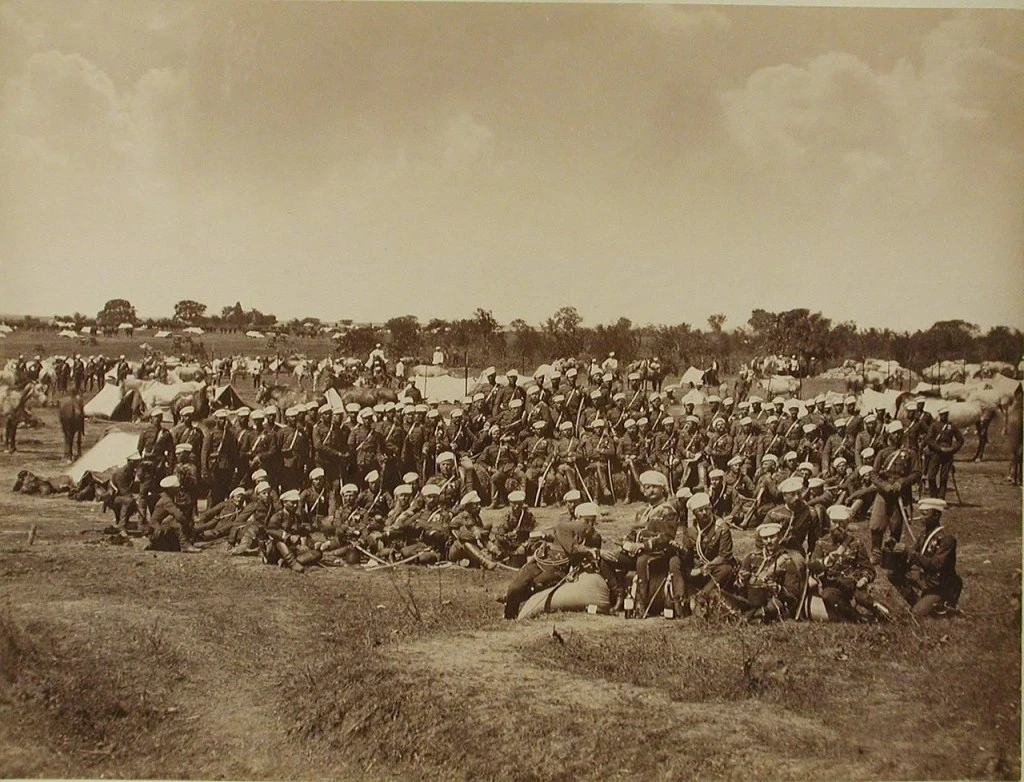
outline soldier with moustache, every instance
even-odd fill
[[[313,428],[311,442],[315,462],[323,473],[325,482],[334,490],[337,486],[342,470],[344,444],[342,442],[343,432],[340,423],[340,417],[336,415],[330,405],[326,404],[319,408],[317,421]]]
[[[535,421],[532,427],[533,433],[520,445],[518,460],[520,467],[515,473],[516,480],[526,492],[528,499],[539,499],[534,503],[539,506],[543,503],[543,486],[550,480],[556,455],[554,446],[546,431],[546,424],[542,421]]]
[[[145,519],[152,512],[159,498],[159,483],[173,469],[175,445],[171,433],[162,426],[163,415],[161,411],[155,409],[150,412],[151,427],[140,434],[136,451],[142,456],[138,471],[138,479],[140,484],[141,508]]]
[[[956,571],[957,539],[951,532],[941,525],[942,514],[947,508],[946,502],[940,498],[923,498],[917,505],[923,516],[923,532],[912,548],[903,551],[899,565],[889,575],[890,580],[910,606],[914,616],[921,618],[946,615],[955,610],[963,589],[963,581]]]
[[[257,431],[252,425],[250,419],[252,411],[247,407],[242,407],[236,413],[236,421],[233,427],[237,446],[236,453],[236,459],[232,481],[233,486],[245,485],[251,488],[251,484],[247,483],[251,471],[250,462],[252,445],[257,435]]]
[[[519,385],[519,372],[515,369],[510,369],[506,371],[507,385],[500,387],[497,394],[496,409],[499,410],[508,407],[510,402],[514,399],[517,399],[524,403],[526,395],[523,387]]]
[[[209,508],[196,518],[194,532],[197,540],[206,541],[212,541],[230,538],[232,532],[244,523],[245,508],[250,504],[246,491],[240,487],[236,487],[229,494],[227,499]]]
[[[734,439],[728,434],[726,421],[722,416],[714,417],[711,431],[705,451],[710,460],[713,467],[724,471],[729,460],[733,455],[735,444]]]
[[[848,524],[851,518],[850,508],[841,505],[832,505],[826,510],[830,521],[830,532],[817,541],[808,564],[808,571],[813,577],[830,618],[857,621],[860,617],[858,606],[884,619],[889,619],[888,609],[870,596],[867,587],[875,578],[875,571],[870,562],[869,554],[863,543],[848,531]]]
[[[944,405],[938,409],[938,419],[929,426],[924,442],[929,452],[927,474],[929,493],[932,497],[945,498],[949,476],[952,469],[955,455],[963,446],[964,438],[958,427],[949,421],[949,407]]]
[[[392,491],[401,482],[400,478],[403,473],[403,466],[402,461],[406,431],[403,425],[401,410],[389,402],[392,406],[385,405],[385,411],[381,424],[380,430],[383,440],[383,460],[381,472],[382,480],[385,490]],[[471,431],[467,426],[467,432]]]
[[[665,474],[671,490],[679,487],[683,468],[683,464],[680,452],[682,445],[680,441],[680,434],[675,427],[675,419],[670,416],[664,416],[661,421],[661,426],[653,435],[650,452],[650,460],[651,468]]]
[[[437,486],[440,490],[438,501],[441,506],[450,509],[455,507],[465,492],[462,479],[458,471],[455,454],[448,450],[439,454],[436,459],[437,472],[427,480],[425,486]]]
[[[870,448],[874,453],[884,445],[884,432],[881,424],[874,413],[870,413],[863,418],[863,424],[860,431],[856,436],[854,442],[854,454],[856,467],[864,466],[863,455],[864,451]]]
[[[700,419],[694,415],[688,415],[679,438],[680,448],[679,455],[683,462],[681,475],[678,486],[685,486],[690,487],[694,484],[703,487],[707,487],[707,467],[705,453],[707,439],[700,428]]]
[[[411,472],[424,475],[424,462],[427,443],[427,428],[425,420],[426,407],[417,405],[414,411],[412,421],[407,430],[403,444],[402,459],[402,470],[407,473]]]
[[[643,387],[642,375],[638,372],[632,372],[627,377],[628,385],[623,406],[624,412],[630,417],[635,419],[647,414],[648,410],[648,402],[647,395]]]
[[[193,406],[185,406],[179,412],[180,420],[179,424],[171,429],[171,433],[175,444],[188,443],[196,454],[200,453],[202,448],[204,435],[203,431],[193,421],[194,410]]]
[[[326,522],[333,516],[337,502],[336,488],[328,481],[326,470],[320,466],[310,470],[309,477],[310,485],[300,493],[300,508],[302,513],[314,530],[321,529]]]
[[[562,421],[558,428],[557,438],[554,443],[554,471],[560,478],[563,485],[576,490],[581,488],[578,478],[580,467],[580,440],[576,437],[573,426],[572,421]]]
[[[825,442],[821,452],[821,475],[828,474],[830,467],[837,458],[844,458],[849,464],[855,460],[854,443],[853,438],[847,434],[847,420],[843,417],[838,417],[833,422],[834,431]]]
[[[624,434],[618,438],[616,445],[616,460],[625,473],[627,486],[626,503],[636,502],[642,495],[639,479],[640,474],[646,471],[647,466],[637,432],[636,422],[632,419],[626,419],[624,426]]]
[[[381,463],[384,452],[384,438],[372,425],[373,411],[368,408],[363,408],[358,415],[358,422],[354,429],[349,433],[348,449],[354,460],[355,468],[352,482],[360,484],[366,474],[378,468]]]
[[[751,605],[744,597],[736,601],[743,608],[748,619],[767,622],[792,618],[796,615],[806,581],[806,568],[792,556],[792,552],[782,546],[782,528],[780,524],[769,521],[759,526],[757,530],[760,546],[742,560],[737,570],[736,587],[742,594],[753,584],[765,585],[769,592],[769,599],[763,606]]]
[[[258,423],[260,427],[252,445],[250,467],[254,469],[263,469],[267,474],[267,481],[273,486],[279,486],[280,464],[280,443],[277,434],[277,429],[272,418],[267,415],[265,411],[255,411],[251,417],[254,423]]]
[[[694,595],[699,592],[710,593],[730,586],[737,564],[734,554],[731,530],[728,524],[714,513],[710,499],[706,493],[698,493],[691,496],[686,502],[687,509],[693,520],[694,532],[687,558],[688,569],[685,575],[687,595]],[[683,610],[688,613],[689,607],[687,602]]]
[[[609,463],[615,458],[615,441],[602,418],[594,418],[591,423],[589,429],[582,437],[582,452],[586,465],[585,473],[598,488],[594,500],[599,501],[608,501],[612,495],[612,487],[610,481]]]
[[[554,427],[554,421],[551,409],[548,404],[541,399],[541,387],[538,385],[532,385],[525,390],[527,398],[526,402],[525,425],[531,428],[536,421],[542,421],[546,426],[546,431],[552,431]]]
[[[517,451],[510,435],[502,435],[499,426],[492,426],[490,431],[491,441],[483,450],[479,461],[488,471],[491,501],[490,508],[500,508],[505,504],[508,493],[508,482],[513,477],[517,464]]]

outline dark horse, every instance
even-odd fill
[[[84,405],[79,394],[75,391],[70,397],[62,400],[59,406],[59,415],[64,441],[64,449],[63,460],[68,463],[82,455],[82,440],[84,435],[85,421]]]

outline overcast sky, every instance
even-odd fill
[[[96,313],[109,298],[127,297],[143,316],[169,315],[179,298],[198,299],[215,312],[235,302],[279,315],[379,321],[395,315],[455,318],[483,306],[504,323],[518,316],[537,324],[562,305],[575,304],[589,326],[628,316],[634,323],[704,323],[709,313],[725,312],[727,328],[744,324],[752,309],[807,307],[839,321],[912,330],[949,318],[1024,327],[1024,27],[1021,12],[612,5],[573,5],[17,0],[0,4],[0,267],[0,313]]]

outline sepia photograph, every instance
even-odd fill
[[[250,0],[0,0],[0,752],[2,779],[904,780],[1021,778],[1022,407],[1024,371],[1024,14],[1021,9],[621,3]]]

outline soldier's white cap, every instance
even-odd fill
[[[806,470],[809,472],[813,472],[815,466],[811,463],[806,461],[800,463],[797,467],[798,470]]]
[[[682,487],[677,490],[675,494],[676,498],[681,499],[688,499],[694,495],[691,489],[687,487]]]
[[[478,402],[486,400],[486,395],[482,393],[475,393],[472,398],[472,402]]]
[[[180,415],[190,415],[194,414],[195,410],[193,406],[189,405],[181,408],[179,412]]]
[[[180,488],[180,481],[178,475],[170,475],[163,478],[160,482],[160,488]]]
[[[817,429],[817,424],[813,423],[809,423],[802,426],[804,432],[809,434]]]
[[[687,510],[694,511],[706,507],[710,507],[711,503],[709,495],[704,492],[699,492],[689,497],[686,504]]]
[[[779,417],[773,414],[768,416],[765,420],[766,424],[778,423]]]
[[[476,491],[470,491],[463,495],[459,504],[463,507],[472,504],[481,504],[481,499],[479,495]]]
[[[786,400],[781,396],[777,396],[772,399],[772,403],[776,405],[780,405],[784,404]]]
[[[594,399],[597,399],[601,397],[602,393],[600,389],[595,389],[590,392],[589,396]]]
[[[750,407],[750,401],[740,401],[736,406],[738,411],[748,410]]]
[[[471,405],[475,398],[471,395],[467,395],[462,398],[461,403],[464,405]]]
[[[639,372],[633,372],[628,374],[628,380],[633,381],[640,380],[641,376]]]
[[[492,435],[500,433],[501,429],[500,425],[495,424],[490,427],[488,431]]]
[[[767,453],[762,458],[762,464],[767,463],[773,463],[777,464],[779,460],[775,454]]]
[[[128,454],[127,459],[128,462],[134,461],[138,461],[142,459],[141,454],[136,451],[132,453]]]
[[[605,426],[605,420],[601,418],[596,418],[592,421],[591,426],[593,428],[601,428]]]
[[[851,404],[856,404],[857,401],[855,396],[849,395],[844,398],[844,403],[848,405]]]
[[[519,375],[518,370],[511,368],[512,369],[508,369],[505,373],[507,377],[518,377]]]
[[[417,404],[415,407],[415,412],[421,414],[426,414],[430,408],[425,404]]]
[[[749,397],[748,401],[752,405],[756,403],[763,403],[764,400],[760,397],[755,395]]]
[[[408,484],[404,483],[397,486],[394,491],[394,496],[396,497],[406,495],[411,495],[412,491],[412,487]]]
[[[355,402],[350,402],[345,405],[345,411],[349,413],[359,413],[361,408],[359,404]]]
[[[227,410],[222,408],[217,410],[212,414],[215,419],[224,419],[228,418],[230,414]]]
[[[315,401],[311,401],[306,403],[305,408],[307,412],[318,410],[319,404]]]
[[[268,477],[268,472],[264,469],[258,469],[252,473],[251,477],[254,482],[258,482]]]
[[[804,487],[803,480],[798,477],[790,477],[779,483],[779,491],[783,493],[802,491]]]
[[[238,496],[243,496],[246,494],[246,490],[241,487],[233,488],[229,494],[229,499],[232,499]]]
[[[424,497],[434,496],[438,496],[441,492],[441,488],[435,484],[427,484],[422,488],[421,493]]]
[[[341,491],[342,494],[353,494],[358,493],[359,490],[357,485],[349,483],[342,486]]]
[[[268,415],[275,415],[279,412],[277,406],[272,404],[264,408],[264,412]]]
[[[192,444],[184,442],[176,445],[175,448],[175,453],[187,453],[192,451]]]
[[[748,416],[743,416],[739,422],[741,426],[746,426],[752,424],[752,419]]]
[[[283,502],[298,502],[300,499],[300,495],[299,491],[295,490],[290,490],[281,494],[280,499]]]
[[[624,424],[624,428],[636,428],[637,422],[633,419],[627,419]]]
[[[582,496],[579,490],[572,489],[566,492],[563,496],[563,502],[567,502],[578,501],[582,498]],[[510,494],[510,500],[512,495]]]
[[[648,398],[650,402],[658,401],[662,399],[662,393],[654,391],[649,394]]]
[[[638,419],[637,420],[637,425],[639,426],[643,426],[649,423],[649,419],[646,417],[642,417]]]
[[[624,401],[626,397],[625,393],[619,392],[612,396],[613,401]]]
[[[940,498],[925,497],[918,502],[918,509],[921,511],[927,511],[932,510],[940,512],[940,513],[946,510],[948,506],[946,501]]]
[[[546,424],[543,420],[533,422],[532,428],[538,431],[543,430]]]
[[[453,452],[449,451],[445,451],[438,455],[436,462],[439,465],[446,462],[455,462],[456,458]]]
[[[255,486],[255,492],[258,494],[271,490],[270,484],[266,481],[259,481]]]
[[[808,480],[808,488],[819,488],[825,486],[825,481],[819,477],[813,477]]]
[[[508,498],[510,502],[525,502],[526,496],[525,492],[521,490],[517,490],[509,493]]]
[[[876,453],[874,448],[869,447],[862,450],[860,454],[863,460],[870,459],[874,457]]]
[[[777,535],[781,532],[782,528],[780,524],[774,522],[771,522],[760,525],[757,529],[758,536],[762,538],[768,538]]]
[[[568,378],[572,377],[576,377],[578,373],[577,369],[575,367],[571,367],[566,370],[565,375]]]
[[[711,479],[720,478],[724,478],[725,474],[723,470],[717,468],[708,472],[708,478]]]
[[[418,480],[420,476],[415,472],[408,472],[403,475],[402,479],[405,483],[410,484]]]
[[[877,416],[873,413],[869,413],[865,415],[863,420],[865,424],[869,423],[873,423],[877,420]]]
[[[263,410],[256,410],[250,415],[250,420],[255,421],[265,420],[267,416]]]
[[[328,404],[324,404],[317,409],[320,414],[327,413],[333,413],[332,407]]]
[[[833,425],[837,428],[841,428],[846,427],[848,422],[846,418],[836,418]]]
[[[536,385],[529,385],[525,390],[525,394],[530,395],[539,394],[541,390],[540,386]]]
[[[885,427],[885,431],[890,434],[898,432],[903,431],[903,426],[902,422],[896,420],[888,423]]]
[[[614,378],[614,376],[610,373],[604,373],[602,376],[602,381],[607,382],[611,382]]]
[[[451,419],[458,418],[464,415],[462,408],[453,408],[450,414]]]
[[[517,397],[512,399],[509,403],[509,409],[515,409],[519,408],[523,406],[523,400]]]
[[[926,404],[926,400],[923,396],[919,396],[914,399],[914,404],[918,406],[921,406]]]
[[[870,465],[863,465],[857,470],[858,474],[862,477],[869,475],[873,471],[873,467]]]
[[[725,406],[729,406],[734,404],[734,401],[732,397],[726,397],[722,400],[722,404]]]
[[[483,372],[483,376],[488,377],[496,375],[496,367],[492,366],[486,368]]]
[[[384,413],[386,410],[384,404],[377,404],[372,407],[373,412],[380,414]]]
[[[851,518],[852,512],[850,508],[844,505],[839,504],[835,504],[828,507],[826,511],[828,518],[833,521],[847,521]]]
[[[742,465],[744,461],[744,457],[741,455],[735,455],[727,462],[727,466],[735,466]]]
[[[369,417],[373,415],[373,409],[369,407],[365,407],[360,410],[358,414],[359,418],[364,418]]]
[[[325,477],[325,472],[323,468],[317,467],[310,471],[309,476],[311,480],[319,478]]]
[[[554,370],[549,374],[549,378],[553,381],[562,377],[562,373],[558,370]]]
[[[565,401],[565,396],[562,394],[556,394],[552,397],[552,401],[556,403],[560,403]]]
[[[718,395],[711,395],[707,397],[707,401],[709,404],[713,403],[717,403],[722,401]]]
[[[564,421],[559,424],[559,430],[564,431],[569,431],[573,429],[573,423],[570,421]]]
[[[687,415],[685,420],[689,423],[693,423],[700,424],[700,418],[695,415]]]
[[[790,460],[794,460],[799,457],[795,451],[787,451],[783,456],[783,460],[786,461]]]
[[[297,406],[293,406],[286,409],[285,414],[285,418],[293,418],[297,416],[299,412],[299,408]]]
[[[848,463],[845,457],[840,456],[835,458],[832,463],[833,467],[837,468]]]
[[[371,470],[365,477],[366,483],[370,483],[380,480],[380,473],[376,470]]]
[[[950,407],[947,405],[943,405],[937,408],[937,414],[946,414],[950,412]]]
[[[252,412],[250,408],[244,406],[235,411],[235,415],[240,418],[250,416]]]
[[[667,488],[668,484],[666,476],[660,472],[652,470],[644,471],[640,476],[640,481],[641,485],[646,485],[659,486],[663,488]]]
[[[584,502],[577,506],[575,513],[577,518],[596,518],[599,514],[598,506],[594,503],[590,502]]]

